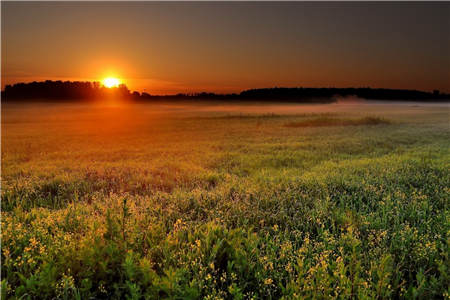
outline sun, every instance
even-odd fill
[[[117,78],[112,77],[108,77],[108,78],[103,79],[103,85],[108,88],[118,87],[120,84],[121,83],[119,79]]]

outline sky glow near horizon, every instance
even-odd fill
[[[433,3],[401,2],[394,3],[334,2],[165,2],[2,2],[2,89],[5,84],[45,80],[86,80],[101,81],[112,73],[131,89],[156,94],[207,91],[222,93],[235,92],[250,88],[283,86],[326,87],[351,87],[396,88],[450,91],[450,2]]]

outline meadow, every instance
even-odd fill
[[[191,103],[125,104],[2,104],[1,299],[331,299],[449,299],[450,161],[449,104],[355,102],[325,105]]]

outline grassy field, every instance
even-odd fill
[[[2,298],[123,299],[262,299],[326,299],[449,298],[450,160],[449,105],[356,103],[323,105],[179,104],[136,104],[104,106],[73,104],[8,104],[2,106],[2,254]]]

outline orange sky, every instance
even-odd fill
[[[145,91],[152,94],[207,91],[220,92],[237,92],[247,88],[282,86],[335,87],[362,86],[450,91],[450,25],[449,21],[450,3],[324,3],[292,2],[288,3],[252,2],[205,3],[197,2],[133,2],[2,2],[2,85],[23,81],[44,80],[99,80],[111,76],[121,78],[131,90]]]

